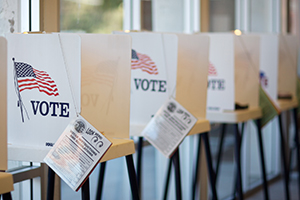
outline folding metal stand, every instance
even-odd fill
[[[55,173],[49,166],[48,168],[48,178],[47,193],[47,200],[53,200],[54,198],[54,185],[55,177]]]
[[[87,179],[83,185],[82,184],[81,192],[82,200],[90,200],[90,193],[89,182],[89,178],[87,178]]]
[[[142,172],[142,155],[143,151],[142,153],[143,147],[143,137],[139,137],[138,143],[137,156],[137,161],[136,168],[138,189],[140,197],[141,197],[142,193],[142,180],[141,176]]]
[[[10,192],[8,193],[7,193],[0,195],[0,198],[2,195],[3,200],[12,200],[12,197]]]
[[[137,183],[136,174],[134,167],[132,155],[127,155],[126,158],[128,173],[130,181],[131,189],[133,200],[138,200],[140,199],[138,191],[138,187]],[[100,200],[102,198],[102,194],[104,178],[105,170],[106,166],[106,162],[102,162],[100,167],[100,171],[98,183],[96,196],[96,200]]]
[[[133,200],[139,200],[140,198],[138,193],[138,189],[136,175],[133,162],[132,155],[127,155],[126,158],[128,173],[130,181],[131,189]],[[47,200],[53,200],[54,188],[54,178],[55,174],[51,168],[49,168],[48,175],[48,185],[47,196]],[[97,193],[96,195],[97,199],[101,199],[101,197],[103,186],[104,179],[105,167],[106,164],[102,164],[100,170],[101,170],[99,180],[98,186]],[[89,183],[89,179],[87,179],[85,183],[83,185],[81,189],[82,196],[82,200],[89,200],[90,198]]]
[[[284,183],[286,198],[286,200],[288,200],[290,199],[289,188],[289,171],[287,165],[286,150],[285,139],[283,134],[282,121],[282,117],[281,112],[278,116],[279,128],[280,139],[281,147],[282,163],[283,169]]]
[[[194,199],[195,194],[196,182],[195,177],[198,177],[198,172],[199,164],[198,166],[200,156],[201,142],[201,137],[203,141],[205,146],[205,150],[208,169],[210,182],[211,190],[213,196],[213,200],[218,199],[215,184],[215,174],[213,168],[211,154],[209,140],[208,136],[208,132],[204,132],[204,133],[199,134],[198,146],[197,148],[195,168],[193,174],[194,172],[193,178],[194,176],[193,183],[192,194]],[[176,193],[176,198],[177,200],[182,198],[181,195],[181,186],[179,180],[180,182],[180,171],[179,166],[177,166],[179,163],[179,150],[177,150],[174,154],[169,161],[165,185],[165,189],[163,199],[166,200],[167,198],[170,175],[172,164],[172,160],[175,168]],[[178,159],[178,164],[177,162]]]
[[[176,193],[176,200],[181,200],[182,198],[181,182],[180,171],[179,151],[179,148],[177,148],[172,156],[169,160],[167,175],[166,179],[165,190],[163,199],[166,200],[167,198],[168,190],[170,175],[172,164],[173,162],[174,168],[175,181]]]
[[[239,198],[239,199],[243,199],[243,195],[241,169],[240,159],[241,143],[244,130],[244,122],[242,125],[241,135],[239,132],[237,123],[234,124],[235,130],[235,150],[236,168],[237,172],[234,185],[235,185],[234,191],[233,194],[233,200],[235,197],[236,193],[236,191]],[[259,149],[260,156],[261,170],[263,183],[264,193],[265,199],[268,200],[269,198],[268,188],[268,184],[266,176],[266,171],[264,155],[262,136],[261,127],[261,119],[256,119],[257,132]],[[225,134],[226,125],[225,123],[221,125],[221,135],[218,152],[217,158],[216,169],[216,180],[218,176],[218,175],[221,158],[223,145],[224,138]]]
[[[297,161],[298,177],[298,190],[299,194],[298,196],[300,200],[300,146],[299,142],[298,125],[298,109],[296,108],[293,109],[293,115],[295,128],[295,132],[294,143],[296,148],[297,154],[296,152],[297,157]]]
[[[296,150],[297,161],[298,177],[298,184],[299,200],[300,198],[300,166],[300,158],[299,141],[298,128],[297,117],[298,113],[297,108],[294,108],[293,111],[293,117],[295,128],[294,143],[292,148],[290,148],[290,152],[289,159],[290,157],[289,164],[289,170],[291,171],[293,170],[291,165],[292,163],[292,159],[291,159],[293,156],[293,151]]]

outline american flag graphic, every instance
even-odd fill
[[[215,66],[210,62],[209,63],[208,75],[211,76],[216,76],[217,74],[217,72]]]
[[[266,88],[268,85],[268,78],[265,73],[266,72],[260,71],[260,77],[261,85],[265,86]]]
[[[145,54],[141,54],[136,52],[136,51],[132,49],[132,56],[131,65],[131,69],[141,69],[143,71],[148,73],[149,74],[157,75],[158,73],[157,67],[153,61],[152,61],[150,57]]]
[[[26,63],[20,62],[14,62],[15,66],[17,82],[18,82],[19,92],[21,92],[28,89],[29,90],[37,88],[39,91],[44,93],[50,96],[59,96],[58,89],[55,83],[52,79],[47,72],[34,69],[32,66]]]

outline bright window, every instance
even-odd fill
[[[61,0],[60,5],[60,15],[61,13],[60,22],[60,26],[61,32],[73,32],[96,33],[110,33],[115,30],[122,30],[123,24],[123,0]]]

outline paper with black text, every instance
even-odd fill
[[[103,156],[111,145],[112,143],[99,132],[81,116],[79,116],[69,123],[67,127],[44,159],[44,162],[62,179],[76,192],[81,186],[93,170]]]
[[[158,111],[155,115],[147,125],[143,131],[142,134],[146,139],[166,157],[170,157],[194,125],[196,123],[197,119],[182,106],[174,99],[170,98]]]

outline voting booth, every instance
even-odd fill
[[[267,94],[271,103],[278,116],[279,133],[281,146],[282,161],[284,181],[286,199],[289,199],[289,170],[290,168],[286,152],[286,145],[283,126],[282,128],[282,112],[291,110],[293,114],[292,116],[294,124],[295,135],[293,141],[299,141],[297,118],[297,106],[298,102],[296,92],[297,88],[297,70],[299,45],[296,36],[276,34],[273,35],[269,34],[262,35],[260,35],[262,42],[262,61],[260,67],[260,78],[262,87]],[[297,164],[300,165],[300,158],[299,154],[300,150],[299,143],[295,142],[294,145],[297,152]],[[298,170],[298,174],[300,174],[300,170]],[[292,153],[291,149],[290,153]]]
[[[81,68],[80,57],[81,53],[79,36],[75,35],[71,35],[67,36],[59,34],[10,34],[6,36],[8,46],[7,51],[7,122],[8,144],[8,159],[13,160],[42,162],[44,158],[68,124],[76,115],[76,110],[80,113],[80,84]]]
[[[1,121],[1,125],[0,130],[1,128],[0,137],[0,191],[0,199],[2,194],[4,199],[12,196],[11,195],[10,192],[14,190],[13,183],[13,179],[12,174],[6,173],[7,167],[7,112],[7,98],[6,94],[7,90],[7,78],[6,74],[7,70],[7,42],[5,38],[4,37],[0,37],[0,50],[1,60],[0,58],[1,77],[0,90],[2,93],[0,97],[1,105],[0,104],[1,118],[0,116]]]
[[[250,120],[256,120],[257,132],[260,143],[259,147],[261,159],[262,173],[262,177],[264,185],[264,190],[266,198],[268,198],[268,194],[263,151],[261,133],[261,119],[262,113],[259,104],[259,86],[260,82],[259,78],[260,56],[260,40],[259,36],[253,35],[246,35],[239,32],[234,32],[237,34],[231,33],[211,33],[207,34],[210,38],[210,60],[208,78],[207,118],[212,122],[221,123],[221,133],[218,151],[218,156],[216,167],[216,177],[218,175],[223,144],[223,140],[226,128],[228,124],[234,124],[235,150],[236,178],[236,191],[233,195],[237,194],[239,198],[243,198],[242,174],[241,163],[241,134],[238,127],[238,123],[244,123]]]
[[[209,60],[209,46],[210,40],[208,36],[198,35],[176,34],[178,38],[178,60],[177,73],[176,96],[176,101],[193,115],[197,119],[194,125],[187,135],[199,134],[199,139],[195,154],[195,164],[192,181],[192,187],[193,195],[195,195],[197,178],[198,176],[198,169],[200,146],[200,138],[203,140],[205,148],[206,158],[206,163],[208,166],[208,173],[212,194],[217,199],[217,195],[215,185],[213,168],[212,166],[210,149],[208,139],[208,131],[210,130],[210,126],[209,122],[206,118],[206,109],[207,87],[207,79]],[[178,169],[175,163],[179,162],[178,153],[178,148],[174,154],[176,155],[172,157],[174,164],[176,174]],[[178,182],[178,175],[176,175],[176,197],[181,196],[178,192],[180,186]],[[172,165],[169,162],[169,172]],[[205,182],[205,178],[200,179]],[[165,197],[167,194],[167,189],[165,192]]]
[[[129,139],[130,117],[130,91],[131,57],[131,40],[130,36],[122,35],[83,34],[80,34],[82,45],[82,73],[81,94],[82,110],[81,115],[106,137],[112,142],[112,146],[108,150],[101,160],[101,171],[104,166],[106,161],[121,157],[126,156],[127,165],[130,181],[133,199],[139,199],[135,173],[132,156],[135,151],[134,141]],[[97,195],[101,194],[102,188],[98,184]],[[103,182],[103,175],[99,181]],[[86,192],[89,193],[89,188],[86,188]]]
[[[127,33],[121,32],[113,32],[116,34],[124,34],[129,35],[132,39],[131,75],[130,118],[130,136],[141,136],[142,131],[165,101],[171,96],[175,97],[176,93],[177,58],[178,50],[178,37],[174,34],[153,33],[145,32],[131,32]]]
[[[297,71],[297,64],[298,46],[297,37],[290,35],[266,34],[260,34],[261,42],[261,49],[260,72],[261,85],[275,105],[280,110],[285,108],[287,104],[291,104],[296,105],[297,99],[296,93]]]
[[[112,144],[109,149],[101,160],[102,162],[123,156],[126,156],[131,183],[135,185],[134,170],[131,154],[135,151],[133,141],[129,139],[130,74],[131,66],[131,41],[130,36],[101,35],[56,34],[36,34],[32,35],[18,34],[7,35],[8,44],[7,57],[7,84],[7,97],[8,101],[7,112],[8,146],[9,146],[8,159],[26,161],[44,162],[59,168],[49,169],[48,196],[53,195],[54,181],[54,169],[57,173],[61,169],[60,177],[66,169],[60,167],[69,162],[79,172],[78,176],[82,176],[83,165],[79,169],[75,160],[81,159],[86,160],[83,155],[90,152],[90,156],[97,151],[88,141],[80,141],[85,138],[78,138],[83,129],[89,136],[96,133],[90,129],[86,130],[86,125],[90,124],[108,138]],[[53,150],[52,146],[57,147],[56,141],[66,131],[66,127],[70,127],[71,122],[70,133],[74,134],[74,141],[70,138],[69,142],[62,144],[59,139],[60,148]],[[88,184],[84,184],[89,176],[80,178],[83,182],[72,189],[77,190],[83,185],[83,195],[89,195]],[[87,122],[77,120],[72,124],[75,117],[79,118],[79,113]],[[72,183],[76,180],[66,176],[64,180]],[[70,155],[68,159],[63,161],[59,157]],[[134,199],[138,197],[137,193],[132,189]],[[82,152],[76,157],[78,149],[82,148]],[[96,138],[91,138],[91,142],[96,142]],[[99,160],[95,160],[92,170]],[[77,146],[72,144],[72,142],[79,142]],[[51,148],[50,155],[46,155]],[[70,153],[76,153],[72,157]],[[102,144],[98,143],[101,149]],[[69,137],[64,137],[64,141]],[[102,140],[100,135],[98,139]]]
[[[131,51],[126,51],[132,44],[128,35],[126,40],[118,39],[126,36],[93,35],[59,34],[37,34],[31,35],[13,34],[7,36],[8,44],[8,70],[8,98],[11,104],[8,105],[8,128],[9,160],[41,161],[67,125],[76,115],[76,111],[78,112],[100,131],[112,138],[129,138],[129,105],[130,85],[126,89],[126,83],[130,83],[130,61]],[[52,83],[50,88],[44,89],[41,84],[48,84],[37,80],[33,83],[26,83],[25,86],[19,85],[19,94],[14,84],[14,64],[18,69],[26,66],[26,70],[35,74],[17,74],[19,83],[25,78],[33,76],[37,79],[43,76]],[[25,51],[30,46],[33,51]],[[100,46],[96,41],[102,42]],[[105,43],[108,48],[103,48]],[[32,84],[26,88],[26,84]],[[37,66],[42,66],[41,70]],[[37,122],[33,120],[42,120]]]
[[[207,84],[208,78],[207,78],[209,62],[210,43],[211,41],[208,36],[195,34],[196,35],[177,34],[179,43],[178,62],[177,82],[176,91],[176,100],[196,117],[197,121],[194,126],[187,135],[200,134],[197,146],[197,150],[195,153],[195,158],[192,187],[192,196],[195,197],[196,188],[199,169],[198,167],[200,152],[201,142],[201,138],[205,147],[206,161],[202,157],[201,162],[206,162],[207,166],[211,193],[214,199],[218,199],[216,189],[216,185],[213,167],[212,165],[210,147],[208,137],[208,133],[210,130],[210,124],[206,117],[207,95]],[[205,177],[200,180],[205,182]]]
[[[196,119],[196,123],[186,134],[190,135],[195,134],[202,133],[210,130],[209,122],[206,118],[206,104],[207,84],[208,62],[209,37],[200,35],[196,35],[176,34],[178,41],[177,82],[176,80],[176,98],[175,95],[175,90],[174,88],[169,97],[173,97],[182,106]],[[152,132],[156,135],[156,131],[146,131],[148,133]],[[182,140],[186,135],[181,135]],[[172,73],[170,77],[171,77],[176,73]],[[171,142],[171,137],[167,141]],[[153,138],[157,138],[155,135]],[[145,128],[143,132],[145,132]]]
[[[122,156],[131,154],[135,152],[134,141],[129,139],[129,124],[130,102],[130,84],[131,62],[131,36],[117,35],[85,34],[81,34],[82,52],[82,73],[81,94],[82,110],[81,115],[93,125],[98,130],[104,134],[113,144],[109,151],[104,156],[101,162]],[[117,151],[113,151],[116,147]]]
[[[221,113],[231,113],[236,110],[248,110],[252,116],[260,116],[259,101],[259,78],[260,37],[253,35],[236,35],[232,33],[211,33],[207,34],[210,38],[210,53],[209,58],[210,58],[208,78],[207,99],[207,118],[215,122],[222,121],[222,117]],[[232,121],[236,121],[238,117],[241,122],[246,117],[241,115],[239,116],[229,116]]]

